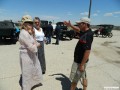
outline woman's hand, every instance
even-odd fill
[[[41,44],[37,42],[35,38],[33,39],[35,39],[35,43],[34,43],[37,47],[38,48],[42,47],[41,46]]]
[[[33,29],[29,29],[28,32],[30,35],[35,35],[35,33]]]
[[[31,36],[32,34],[32,30],[28,30],[28,32]]]
[[[41,47],[40,43],[37,43],[37,47],[40,48]]]

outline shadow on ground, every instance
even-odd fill
[[[0,45],[9,45],[16,44],[17,40],[5,39],[7,40],[0,40]]]
[[[60,38],[60,41],[70,41],[70,39],[68,38],[63,37],[65,38]],[[56,39],[56,37],[53,37],[51,38]]]
[[[70,90],[71,81],[70,81],[68,77],[61,73],[57,73],[57,74],[48,75],[51,76],[59,75],[60,77],[56,77],[56,81],[57,80],[61,81],[62,89],[63,90]],[[83,90],[80,88],[78,89],[77,87],[76,90]],[[62,76],[63,77],[61,77],[61,76]]]
[[[30,89],[33,90],[38,87],[42,86],[42,84],[40,83],[35,85]],[[20,75],[19,84],[22,90],[22,75]]]

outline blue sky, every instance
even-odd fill
[[[22,16],[28,14],[32,16],[33,17],[37,16],[41,18],[39,19],[53,21],[53,19],[55,23],[59,21],[70,20],[74,25],[75,21],[81,20],[80,19],[81,17],[85,17],[89,15],[88,14],[89,4],[90,0],[0,0],[0,20],[12,19],[13,21],[17,21],[21,19]],[[120,0],[92,0],[91,17],[91,23],[92,25],[103,24],[112,24],[118,26],[120,26]]]

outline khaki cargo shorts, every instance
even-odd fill
[[[79,70],[79,66],[78,68],[79,64],[75,62],[73,62],[71,70],[70,77],[71,82],[76,82],[77,83],[81,78],[86,79],[87,78],[86,75],[86,69],[84,72],[80,72]],[[86,68],[87,62],[85,65],[85,70]]]

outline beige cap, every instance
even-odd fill
[[[76,21],[77,24],[78,22],[78,24],[82,22],[90,24],[90,18],[86,17],[83,17],[79,20],[81,21]]]
[[[29,22],[33,22],[33,20],[31,16],[29,15],[24,15],[21,20],[23,22],[21,23]]]

